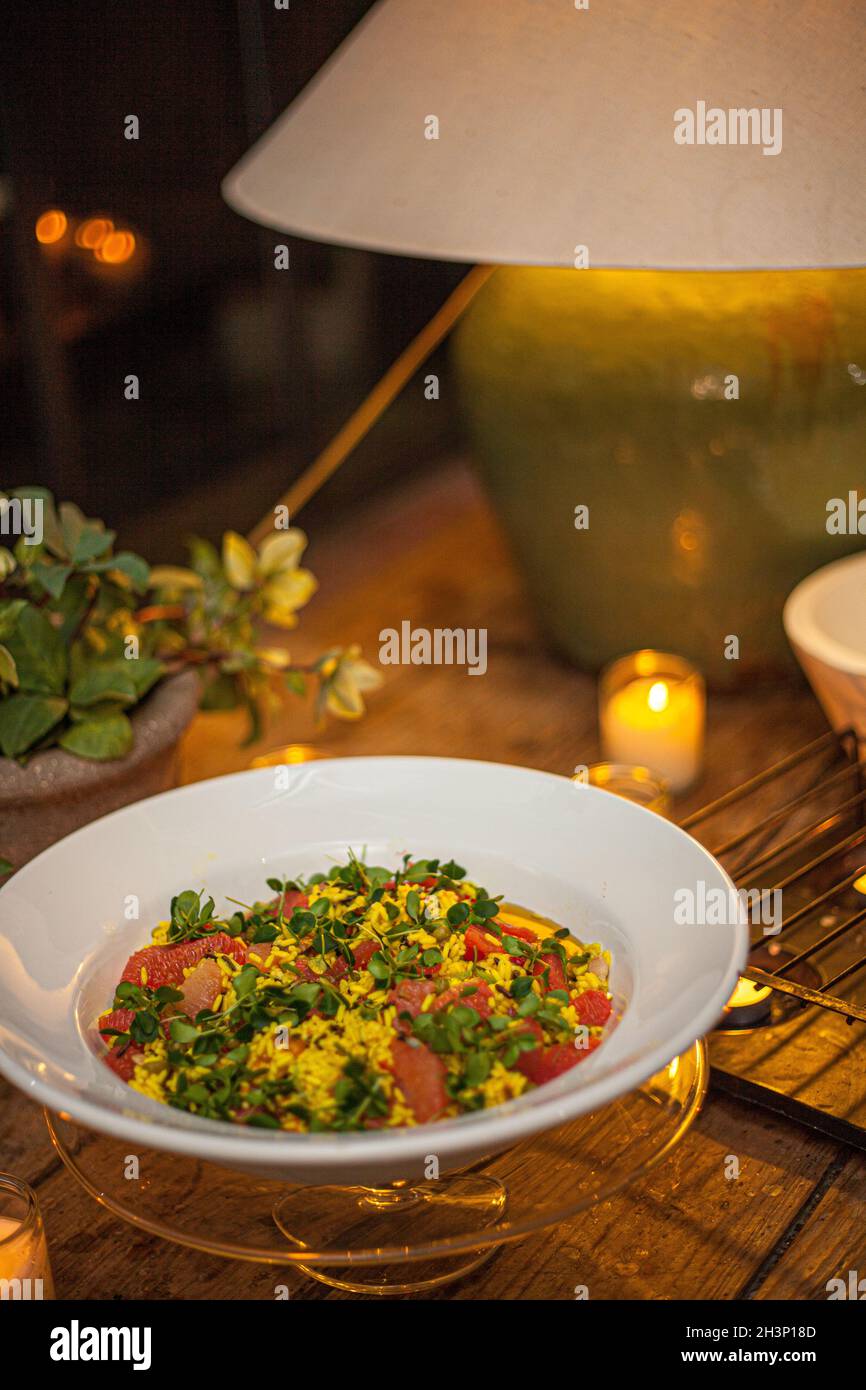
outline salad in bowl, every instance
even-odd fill
[[[359,757],[248,771],[183,787],[133,804],[87,825],[35,858],[0,887],[0,1073],[39,1102],[84,1126],[122,1139],[132,1153],[154,1148],[297,1184],[383,1184],[422,1177],[433,1154],[442,1173],[452,1172],[606,1105],[652,1076],[716,1024],[736,982],[749,944],[746,922],[683,926],[675,909],[681,890],[729,892],[732,882],[706,849],[666,819],[606,791],[533,769],[467,760],[417,757]]]
[[[154,928],[152,943],[129,955],[109,1008],[96,1022],[108,1067],[138,1093],[188,1113],[246,1125],[295,1132],[356,1131],[429,1123],[498,1105],[569,1071],[599,1046],[613,1007],[607,984],[611,954],[492,896],[457,863],[405,856],[396,870],[366,864],[355,856],[307,879],[267,881],[273,895],[218,919],[213,900],[189,889],[172,898],[169,918]]]

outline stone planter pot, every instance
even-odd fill
[[[0,854],[19,868],[45,848],[85,824],[130,803],[170,788],[175,782],[178,742],[198,709],[199,683],[196,673],[185,672],[159,684],[130,717],[136,738],[131,752],[122,759],[105,762],[86,761],[58,748],[38,753],[23,767],[11,759],[0,758]]]

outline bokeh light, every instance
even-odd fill
[[[131,259],[135,252],[136,242],[135,236],[130,231],[116,230],[109,233],[101,243],[95,253],[98,259],[105,264],[118,265],[126,262]]]
[[[79,247],[93,251],[97,251],[106,239],[114,230],[114,224],[109,218],[87,218],[76,230],[75,241]]]
[[[47,245],[54,244],[63,238],[67,230],[68,220],[65,214],[59,209],[51,209],[42,213],[37,220],[35,226],[35,235],[40,244]]]

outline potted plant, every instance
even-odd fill
[[[285,648],[261,643],[264,624],[290,629],[317,588],[315,577],[300,564],[307,538],[298,528],[277,529],[255,550],[236,532],[225,533],[221,550],[201,538],[190,541],[190,567],[151,567],[138,555],[114,548],[115,534],[68,502],[57,505],[47,490],[28,487],[0,497],[0,855],[16,868],[65,834],[100,815],[172,785],[178,741],[198,708],[245,707],[251,739],[258,735],[262,706],[279,698],[277,686],[302,695],[313,682],[319,711],[353,719],[364,713],[363,694],[381,679],[354,647],[330,650],[306,667],[292,662]]]

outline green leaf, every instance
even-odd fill
[[[161,661],[155,658],[124,658],[124,662],[135,687],[138,700],[142,699],[165,672],[165,666]]]
[[[491,1059],[488,1053],[476,1052],[469,1055],[464,1074],[465,1084],[470,1087],[480,1086],[488,1077],[491,1069]]]
[[[10,600],[0,600],[0,639],[4,639],[14,630],[21,612],[28,605],[25,599]]]
[[[143,558],[132,552],[122,551],[115,555],[112,569],[120,571],[130,582],[135,592],[144,592],[149,586],[150,566]]]
[[[276,939],[278,934],[277,929],[273,924],[261,923],[254,928],[252,940],[254,944],[264,944],[272,942]]]
[[[127,704],[134,704],[138,698],[136,686],[131,674],[125,667],[132,664],[118,661],[99,665],[95,664],[91,665],[73,681],[69,693],[70,700],[73,705],[86,707],[104,700],[112,700]]]
[[[45,549],[41,546],[32,544],[25,536],[21,535],[16,539],[13,549],[13,557],[22,571],[29,571],[38,561],[42,556]]]
[[[366,866],[366,874],[371,887],[376,888],[380,887],[390,880],[393,876],[392,870],[381,866]]]
[[[72,721],[78,723],[100,719],[124,713],[124,703],[114,700],[103,700],[88,706],[70,706],[69,715]]]
[[[453,880],[461,880],[465,879],[466,873],[466,869],[455,862],[455,861],[451,860],[442,865],[440,871],[443,876]]]
[[[130,1033],[133,1040],[143,1044],[155,1039],[159,1031],[159,1024],[157,1018],[150,1011],[145,1010],[136,1012],[135,1016],[130,1025]]]
[[[198,1036],[198,1029],[184,1020],[180,1019],[175,1019],[171,1022],[169,1030],[171,1037],[174,1041],[180,1044],[186,1044],[195,1040]]]
[[[57,600],[61,597],[68,579],[72,573],[73,567],[69,564],[53,563],[41,558],[32,566],[31,575],[52,598]]]
[[[136,592],[144,592],[149,586],[150,568],[145,560],[131,552],[120,552],[115,555],[81,566],[88,573],[98,574],[116,571],[124,576]]]
[[[205,686],[200,703],[202,709],[211,711],[236,709],[240,703],[239,691],[234,679],[229,675],[219,674]]]
[[[73,573],[67,583],[61,596],[54,604],[54,614],[62,619],[59,634],[63,643],[67,646],[85,619],[90,605],[89,579],[83,574]]]
[[[296,671],[288,670],[284,676],[284,682],[289,691],[302,697],[306,694],[307,686],[306,680],[302,674]]]
[[[4,645],[0,644],[0,680],[11,686],[17,687],[19,683],[15,662],[10,652]]]
[[[254,989],[256,981],[260,973],[256,967],[246,964],[238,974],[233,977],[233,986],[236,998],[240,999],[246,996]]]
[[[60,527],[67,556],[76,565],[81,565],[106,553],[110,548],[115,538],[115,532],[106,530],[101,522],[88,520],[74,503],[64,502],[59,507]]]
[[[171,911],[172,918],[189,917],[193,914],[197,917],[201,904],[200,894],[193,890],[184,890],[172,900]]]
[[[65,715],[67,708],[67,700],[39,695],[17,693],[0,702],[0,750],[6,757],[15,758],[26,752],[44,737]]]
[[[473,1027],[478,1023],[480,1016],[478,1012],[469,1005],[462,1004],[458,1004],[451,1010],[451,1016],[454,1022],[460,1027]]]
[[[115,537],[115,533],[104,529],[100,523],[87,522],[76,543],[72,557],[75,565],[80,566],[106,553],[111,547]]]
[[[376,952],[371,958],[367,967],[371,974],[377,979],[385,979],[389,978],[391,972],[391,968],[387,960],[380,952]]]
[[[524,998],[531,991],[533,983],[533,978],[528,976],[524,976],[514,979],[511,985],[510,992],[513,998],[519,1000]]]
[[[115,992],[115,1007],[120,1007],[121,1003],[125,1003],[130,1000],[128,1007],[134,1007],[132,1002],[145,999],[143,988],[129,981],[121,981],[118,985]]]
[[[4,877],[10,873],[14,867],[11,862],[0,856],[0,877]]]
[[[121,758],[130,751],[134,740],[132,725],[126,716],[121,713],[78,722],[65,731],[59,739],[60,745],[68,751],[81,757],[97,761],[106,761]]]
[[[185,997],[182,992],[169,986],[160,986],[154,992],[154,997],[158,1004],[163,1005],[169,1003],[178,1002]]]
[[[67,672],[67,652],[60,635],[50,622],[44,612],[27,603],[19,612],[14,630],[6,636],[5,642],[16,664],[20,687],[24,691],[36,694],[59,695],[63,693]]]
[[[218,551],[212,543],[202,538],[192,536],[187,541],[187,545],[190,555],[191,566],[195,572],[205,577],[218,578],[222,573],[221,559]]]
[[[317,1001],[322,991],[321,986],[313,981],[309,981],[293,987],[291,994],[292,1001],[297,1000],[312,1007]]]

